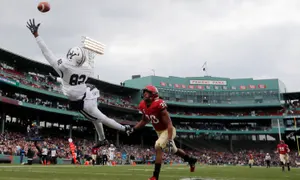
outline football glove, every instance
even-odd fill
[[[37,35],[39,26],[40,26],[40,24],[39,22],[36,26],[35,21],[34,19],[31,20],[30,18],[29,21],[27,23],[26,27],[30,30],[33,35]]]
[[[173,145],[173,141],[172,140],[168,140],[167,146],[168,150],[169,155],[171,152],[172,154]]]
[[[134,128],[130,127],[130,125],[125,125],[125,132],[129,137],[131,133],[132,134],[134,132]]]

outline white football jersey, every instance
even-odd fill
[[[102,155],[106,155],[107,153],[106,149],[102,149]]]
[[[109,150],[109,154],[112,155],[115,153],[115,148],[114,147],[110,147]]]
[[[45,147],[43,147],[42,150],[42,155],[47,155],[48,153],[48,149]]]
[[[71,100],[77,100],[82,99],[87,87],[85,83],[92,73],[92,68],[86,63],[83,65],[79,67],[74,66],[70,64],[69,64],[67,60],[60,60],[61,64],[60,63],[58,67],[60,71],[61,69],[62,79],[62,89],[64,94]]]
[[[54,157],[56,156],[56,151],[57,150],[53,149],[51,151],[51,156]]]
[[[37,43],[46,59],[59,75],[62,79],[62,88],[63,92],[69,99],[70,100],[78,100],[82,99],[82,98],[86,92],[86,88],[87,88],[85,83],[89,76],[91,76],[93,72],[92,68],[86,63],[80,67],[71,65],[68,61],[68,60],[60,58],[60,59],[55,56],[52,52],[46,45],[42,38],[40,36],[36,37]]]

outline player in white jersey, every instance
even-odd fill
[[[113,144],[112,143],[108,149],[109,153],[109,164],[112,165],[113,160],[114,162],[115,156],[115,148]]]
[[[271,157],[268,152],[265,157],[266,165],[267,163],[267,168],[270,168],[271,161]]]
[[[103,148],[101,154],[102,152],[102,163],[103,165],[107,165],[108,158],[107,153],[106,147]]]
[[[42,38],[39,36],[38,31],[40,23],[36,25],[34,19],[32,21],[31,19],[27,22],[27,26],[36,39],[37,43],[46,59],[62,79],[62,87],[63,93],[67,96],[70,101],[70,106],[72,110],[78,111],[82,114],[93,123],[95,127],[99,137],[99,141],[95,147],[99,147],[103,145],[109,144],[105,137],[102,123],[111,128],[128,133],[130,129],[130,126],[124,126],[118,123],[114,119],[109,118],[100,111],[97,106],[97,99],[100,95],[99,90],[95,86],[86,84],[87,80],[93,71],[91,67],[85,62],[88,57],[86,52],[83,48],[79,47],[74,47],[69,50],[65,58],[57,58],[52,52],[46,45]]]

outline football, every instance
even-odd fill
[[[37,7],[40,12],[44,13],[49,11],[50,9],[50,4],[47,2],[40,2]]]

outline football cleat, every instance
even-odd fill
[[[129,137],[134,131],[134,129],[129,126],[131,125],[125,125],[125,132]]]
[[[104,141],[100,141],[94,146],[92,147],[94,148],[100,148],[98,147],[109,145],[109,144],[108,140],[102,140]]]
[[[156,177],[152,176],[152,177],[147,180],[157,180]]]
[[[190,168],[190,172],[194,172],[195,171],[195,167],[197,160],[196,158],[191,158],[189,161]]]

